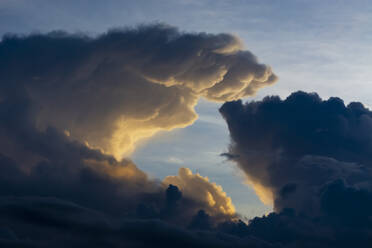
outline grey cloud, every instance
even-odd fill
[[[14,97],[20,97],[29,102],[30,111],[33,121],[40,131],[51,125],[63,131],[67,130],[73,138],[121,158],[122,154],[128,154],[134,149],[136,142],[144,137],[148,137],[160,130],[168,130],[189,125],[198,117],[193,108],[201,96],[216,101],[233,100],[253,94],[257,89],[275,82],[276,77],[268,66],[259,63],[253,54],[243,49],[241,43],[237,37],[227,34],[183,33],[172,27],[164,25],[154,25],[128,29],[116,29],[93,38],[80,34],[70,34],[62,32],[24,36],[11,35],[4,37],[0,44],[0,98],[3,103],[10,103]]]
[[[277,97],[266,97],[262,101],[243,103],[239,101],[225,103],[220,110],[228,125],[231,137],[229,158],[237,163],[253,186],[261,199],[271,198],[275,212],[267,216],[254,218],[249,225],[232,225],[229,230],[244,236],[248,234],[253,235],[269,242],[280,243],[288,247],[369,247],[371,243],[372,223],[371,205],[372,201],[372,158],[372,112],[360,103],[350,103],[347,107],[339,97],[322,100],[316,93],[295,92],[284,100]]]
[[[242,49],[240,41],[232,35],[192,34],[182,33],[174,28],[162,25],[154,25],[130,29],[114,30],[96,37],[58,32],[25,36],[6,36],[0,43],[0,241],[1,247],[123,247],[207,247],[276,247],[249,234],[241,237],[218,230],[218,225],[225,220],[234,222],[237,217],[230,199],[220,187],[201,176],[188,173],[186,178],[181,175],[168,178],[163,182],[149,177],[128,159],[120,159],[122,154],[133,149],[137,141],[158,131],[189,125],[196,117],[194,107],[200,97],[216,101],[232,100],[252,94],[259,88],[273,83],[276,78],[269,67],[258,63],[254,55]],[[193,194],[196,189],[194,183],[200,188]]]
[[[346,107],[340,98],[333,98],[323,101],[315,94],[309,94],[302,92],[296,92],[283,101],[277,97],[268,97],[261,101],[248,103],[244,105],[239,101],[235,102],[225,103],[220,110],[228,124],[232,140],[229,152],[238,156],[232,157],[238,164],[254,184],[260,184],[272,194],[275,202],[274,207],[278,210],[289,207],[309,213],[319,211],[319,203],[316,194],[322,186],[334,180],[341,179],[353,186],[360,188],[371,188],[370,181],[372,174],[371,168],[372,142],[372,113],[359,103],[351,103]],[[288,196],[283,198],[281,192]],[[288,197],[291,193],[294,197]]]

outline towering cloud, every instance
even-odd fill
[[[151,135],[156,131],[189,125],[196,117],[194,107],[200,97],[221,101],[251,94],[260,87],[271,83],[276,79],[269,67],[257,63],[256,58],[249,52],[241,50],[239,39],[230,35],[184,34],[171,27],[156,25],[132,29],[111,31],[95,38],[58,32],[26,36],[6,36],[0,44],[0,246],[34,247],[85,246],[110,247],[159,245],[165,247],[186,245],[196,247],[210,246],[235,247],[246,243],[238,238],[210,233],[198,234],[187,229],[215,229],[220,222],[236,220],[234,205],[221,187],[184,168],[178,176],[168,177],[162,182],[149,177],[128,159],[121,159],[122,155],[130,152],[138,140]]]
[[[275,82],[276,77],[268,66],[258,63],[256,57],[248,51],[244,50],[238,38],[225,34],[214,35],[203,33],[183,33],[172,27],[161,25],[154,25],[130,29],[114,30],[94,38],[83,35],[58,32],[25,36],[5,36],[0,44],[0,95],[1,103],[13,108],[21,101],[27,102],[29,116],[38,130],[46,130],[49,125],[67,133],[73,138],[119,158],[130,153],[138,141],[160,130],[168,130],[189,125],[198,117],[193,108],[201,96],[213,101],[229,101],[253,94],[257,89]]]
[[[225,103],[220,110],[228,124],[232,140],[230,148],[231,158],[236,161],[257,190],[257,194],[264,199],[272,199],[274,203],[274,208],[279,211],[285,208],[293,208],[299,212],[315,216],[326,214],[331,204],[345,205],[344,201],[349,197],[357,202],[360,197],[367,197],[371,188],[372,170],[372,112],[359,103],[351,103],[346,107],[340,98],[331,98],[323,102],[316,94],[309,94],[302,92],[296,92],[283,101],[277,97],[268,97],[261,101],[244,104],[240,101]],[[356,204],[350,211],[362,211],[363,206]]]
[[[228,124],[232,140],[228,157],[236,161],[263,200],[274,204],[275,212],[263,217],[256,217],[248,224],[238,221],[231,200],[219,186],[185,168],[180,169],[179,175],[167,177],[162,181],[150,178],[127,159],[116,159],[133,149],[137,141],[158,131],[188,125],[197,117],[193,108],[200,96],[215,101],[233,100],[251,94],[260,87],[274,82],[275,78],[269,67],[259,64],[252,54],[242,50],[238,39],[230,35],[183,34],[172,28],[163,26],[149,26],[135,29],[113,31],[95,38],[58,32],[42,35],[4,37],[0,44],[0,247],[7,247],[279,247],[370,247],[372,240],[372,112],[359,103],[344,104],[341,99],[333,98],[323,101],[317,95],[298,92],[283,100],[277,97],[268,97],[261,101],[244,104],[240,101],[227,102],[219,109]]]
[[[360,103],[354,102],[346,106],[340,98],[322,99],[314,93],[295,92],[283,101],[278,97],[267,97],[260,101],[243,104],[239,101],[226,103],[220,108],[220,112],[227,121],[231,136],[230,150],[227,156],[236,162],[245,173],[261,199],[273,202],[276,213],[269,214],[269,216],[252,220],[249,226],[240,225],[229,230],[244,236],[250,234],[272,243],[280,243],[288,247],[369,247],[372,243],[372,113]]]

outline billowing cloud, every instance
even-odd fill
[[[226,93],[243,94],[238,90],[225,90],[233,86],[223,80],[232,77],[243,80],[244,90],[261,80],[262,86],[272,82],[263,78],[271,69],[257,63],[256,59],[248,51],[242,51],[238,39],[229,35],[183,34],[173,28],[162,26],[149,26],[135,29],[113,31],[95,38],[58,32],[45,35],[17,36],[5,37],[0,44],[0,214],[0,243],[2,247],[11,246],[40,247],[68,244],[72,246],[95,244],[100,247],[115,247],[127,245],[142,247],[158,243],[165,247],[186,242],[194,247],[213,246],[218,243],[223,247],[233,247],[244,243],[240,238],[209,233],[197,234],[202,229],[214,230],[222,222],[236,220],[236,213],[231,201],[222,188],[199,175],[193,175],[190,170],[183,168],[178,176],[168,177],[163,181],[151,178],[128,159],[118,159],[124,151],[130,151],[137,141],[159,130],[176,128],[190,124],[197,117],[193,108],[200,96],[215,100]],[[236,63],[247,66],[252,82],[245,80]],[[154,242],[154,237],[163,237],[174,229],[174,237]],[[222,95],[216,90],[210,91],[218,84],[224,84]],[[152,231],[152,225],[157,225],[161,231]],[[179,237],[181,241],[173,243],[175,237]],[[233,239],[232,244],[226,239]]]
[[[63,133],[50,127],[45,131],[41,132],[30,127],[26,130],[15,130],[10,127],[14,141],[13,152],[21,157],[24,155],[35,158],[36,163],[20,163],[0,151],[0,167],[2,172],[0,176],[0,196],[34,197],[52,197],[69,201],[112,216],[148,218],[159,218],[174,223],[180,223],[187,226],[194,215],[205,208],[212,219],[213,224],[218,221],[231,220],[234,214],[230,208],[228,213],[223,208],[213,208],[194,195],[185,181],[183,185],[188,191],[183,194],[177,187],[165,182],[150,178],[133,163],[129,160],[117,161],[113,156],[103,154],[100,150],[93,150],[85,145],[71,139]],[[217,189],[220,196],[231,202],[219,186],[212,184],[203,178],[205,183],[199,185],[202,191]]]
[[[260,198],[264,201],[273,203],[275,212],[265,217],[253,219],[248,226],[244,224],[228,226],[224,226],[225,230],[240,235],[253,235],[272,243],[279,243],[287,247],[369,247],[372,243],[372,129],[372,112],[360,103],[354,102],[346,106],[341,99],[335,97],[323,101],[316,93],[295,92],[284,100],[274,96],[265,98],[261,101],[251,102],[244,104],[240,101],[226,103],[219,109],[228,124],[231,137],[228,158],[235,161],[244,172]]]
[[[231,198],[226,195],[221,186],[214,183],[209,182],[209,179],[198,174],[193,174],[191,170],[187,168],[180,168],[178,176],[168,176],[162,181],[167,185],[171,184],[177,186],[183,193],[187,197],[195,201],[200,203],[201,206],[204,206],[203,210],[206,211],[207,214],[215,216],[222,215],[221,217],[228,217],[230,221],[235,214],[235,208],[232,203]]]
[[[69,133],[71,137],[119,158],[130,153],[138,141],[150,136],[160,130],[168,130],[189,125],[197,118],[194,108],[201,96],[213,101],[233,100],[254,94],[257,89],[275,82],[276,77],[268,66],[259,63],[254,55],[248,51],[244,50],[238,38],[227,34],[183,33],[172,27],[161,25],[153,25],[129,29],[113,30],[93,38],[84,35],[59,32],[26,36],[6,36],[0,43],[0,99],[3,104],[9,104],[21,98],[28,102],[33,123],[40,130],[45,130],[49,125]]]
[[[0,161],[0,243],[0,247],[79,247],[83,246],[96,247],[172,247],[176,246],[183,247],[244,247],[248,244],[254,247],[274,247],[249,235],[242,237],[216,231],[220,223],[227,221],[235,221],[234,209],[230,200],[218,185],[209,182],[207,178],[192,174],[188,169],[182,169],[180,175],[168,178],[162,182],[150,178],[129,160],[118,161],[113,157],[70,138],[66,133],[52,127],[40,131],[32,125],[27,102],[20,101],[16,112],[9,111],[9,105],[0,104],[0,130],[5,139],[1,140]]]
[[[366,187],[371,174],[369,165],[371,161],[370,157],[372,136],[369,135],[372,125],[372,113],[359,103],[352,103],[346,108],[341,99],[333,98],[323,102],[316,94],[308,94],[299,92],[293,94],[283,101],[276,97],[267,97],[261,102],[252,102],[244,105],[240,102],[227,103],[221,108],[221,112],[228,122],[231,135],[233,141],[230,148],[232,154],[236,154],[234,158],[252,181],[263,186],[276,197],[276,204],[281,205],[280,201],[301,190],[301,186],[309,189],[314,186],[321,186],[333,180],[341,178],[352,184],[364,185]],[[306,205],[302,207],[309,207],[313,205]]]
[[[213,233],[202,234],[203,238],[187,229],[198,215],[199,211],[208,211],[208,228],[215,228],[220,222],[233,219],[233,214],[211,207],[200,199],[199,195],[194,197],[191,191],[183,192],[176,186],[150,178],[129,160],[117,161],[114,157],[92,149],[81,143],[71,139],[65,133],[51,127],[42,132],[23,122],[16,125],[16,121],[27,116],[7,114],[3,111],[0,126],[12,139],[10,157],[6,149],[0,151],[0,206],[0,247],[51,247],[86,245],[101,247],[120,247],[124,245],[139,247],[146,247],[151,243],[169,247],[174,244],[179,244],[186,240],[186,244],[205,245],[223,244],[222,247],[234,247]],[[230,200],[218,186],[201,177],[204,181],[200,186],[202,191],[218,188],[220,196]],[[12,156],[19,157],[27,156],[34,159],[28,163],[23,159],[13,159]],[[235,243],[243,245],[242,241],[235,237]],[[185,189],[189,189],[188,182],[184,182]],[[154,224],[159,230],[153,231]],[[179,241],[171,241],[179,238]],[[193,241],[187,241],[190,237]]]
[[[267,97],[262,101],[248,103],[244,105],[239,101],[224,104],[220,110],[228,124],[232,140],[229,153],[236,155],[233,158],[244,171],[261,198],[273,198],[275,209],[279,210],[289,207],[308,214],[319,214],[320,204],[319,190],[335,180],[342,180],[348,185],[363,189],[371,189],[372,172],[371,168],[372,160],[372,112],[359,103],[352,103],[346,106],[340,98],[331,98],[323,102],[316,94],[296,92],[283,101],[277,97]]]
[[[128,159],[118,159],[133,149],[137,142],[161,130],[167,130],[188,125],[196,118],[194,107],[200,97],[215,101],[228,101],[252,94],[260,87],[273,83],[276,78],[268,66],[260,64],[252,54],[242,49],[241,42],[232,35],[190,34],[182,33],[171,27],[156,25],[123,30],[115,30],[94,38],[57,32],[45,35],[17,36],[5,37],[0,44],[0,232],[0,247],[7,247],[182,247],[369,247],[372,242],[372,112],[359,103],[344,104],[341,99],[334,98],[324,101],[315,94],[296,92],[283,101],[277,97],[268,97],[261,101],[244,104],[240,101],[225,103],[220,110],[228,125],[232,141],[226,157],[235,161],[245,173],[249,182],[263,201],[274,206],[275,212],[263,217],[256,217],[248,223],[240,221],[231,201],[221,187],[186,168],[181,168],[178,175],[167,177],[162,181],[149,177]],[[169,160],[180,163],[169,154]]]

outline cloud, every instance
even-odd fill
[[[238,54],[251,54],[237,49],[238,39],[228,35],[184,34],[165,26],[150,26],[133,29],[112,31],[95,38],[56,32],[45,35],[17,36],[5,37],[0,44],[0,213],[0,246],[57,247],[67,243],[73,246],[84,246],[96,244],[100,247],[115,247],[125,245],[143,247],[154,244],[166,247],[184,242],[195,247],[220,245],[225,248],[243,244],[241,239],[230,235],[219,237],[215,230],[219,223],[237,218],[231,200],[220,186],[199,175],[194,175],[186,168],[182,169],[179,176],[169,177],[162,181],[151,178],[128,159],[117,159],[116,148],[123,152],[128,146],[134,146],[133,139],[139,139],[157,130],[168,129],[188,124],[196,116],[193,107],[199,97],[205,96],[217,81],[206,85],[222,66],[228,71],[236,66],[228,60],[237,59]],[[164,240],[158,240],[168,235],[172,236]],[[161,230],[153,230],[153,225],[157,226]]]
[[[181,159],[176,157],[170,156],[172,157],[168,157],[167,162],[177,164],[182,164],[185,162]]]
[[[351,103],[346,107],[340,98],[321,99],[315,94],[296,92],[283,101],[277,97],[268,97],[261,101],[244,104],[240,101],[226,102],[220,110],[228,125],[231,136],[229,152],[222,155],[236,162],[263,201],[274,206],[275,212],[244,223],[240,220],[230,199],[220,186],[186,168],[180,168],[178,175],[166,177],[163,181],[151,178],[128,159],[118,159],[135,147],[136,143],[158,131],[189,125],[197,117],[193,107],[201,96],[213,101],[228,101],[252,94],[260,87],[273,83],[276,78],[268,66],[259,64],[251,53],[242,49],[240,40],[232,35],[188,34],[164,25],[153,25],[134,29],[114,30],[95,38],[58,32],[25,36],[7,36],[0,44],[0,217],[0,247],[123,247],[281,247],[369,247],[372,242],[372,170],[372,112],[360,103]],[[178,162],[170,154],[169,159]]]
[[[180,168],[177,176],[168,176],[162,181],[167,185],[171,184],[177,186],[183,193],[187,197],[197,202],[199,202],[205,212],[209,215],[216,216],[221,215],[227,220],[232,220],[235,214],[235,208],[232,203],[231,198],[226,195],[221,186],[214,183],[209,182],[209,179],[198,174],[193,174],[191,170],[187,168]]]
[[[296,92],[283,101],[277,97],[267,97],[262,101],[248,103],[244,105],[239,101],[224,104],[220,110],[228,124],[232,140],[230,152],[239,156],[233,158],[246,173],[249,180],[261,185],[274,195],[275,207],[279,210],[285,207],[293,207],[306,212],[315,210],[320,206],[315,206],[316,202],[308,195],[314,193],[327,183],[340,178],[351,185],[359,187],[369,188],[371,175],[372,135],[372,112],[365,108],[359,103],[352,103],[346,106],[340,98],[331,98],[325,101],[321,100],[316,94],[309,94],[302,92]],[[307,203],[300,201],[303,206],[298,206],[296,202],[291,202],[291,194],[295,198],[305,194]]]
[[[240,40],[236,37],[228,34],[182,33],[175,28],[164,25],[152,25],[129,29],[116,29],[92,38],[82,34],[70,34],[63,32],[25,36],[8,35],[0,42],[0,100],[12,108],[16,98],[21,98],[28,102],[31,120],[39,130],[44,130],[49,126],[65,131],[73,138],[119,158],[132,152],[137,142],[161,130],[169,130],[190,125],[197,117],[194,108],[201,96],[213,101],[233,100],[254,94],[258,89],[275,82],[276,77],[268,66],[259,63],[253,54],[243,49]]]
[[[268,97],[261,101],[244,104],[240,101],[226,103],[219,109],[228,124],[232,141],[226,157],[237,162],[262,200],[274,204],[275,212],[263,217],[256,217],[247,224],[239,220],[231,200],[219,186],[183,167],[176,176],[168,176],[162,181],[150,178],[129,159],[118,159],[133,149],[138,141],[159,131],[189,125],[197,117],[193,107],[201,96],[213,101],[228,101],[252,94],[260,87],[273,83],[276,78],[269,67],[258,63],[251,53],[242,49],[240,41],[232,35],[186,34],[164,25],[153,25],[134,29],[114,30],[94,38],[57,32],[27,36],[7,36],[0,42],[0,246],[5,247],[123,247],[296,247],[369,247],[372,241],[372,191],[371,178],[372,112],[359,103],[344,104],[341,99],[334,98],[324,101],[315,94],[296,92],[283,101],[277,97]]]
[[[228,158],[236,162],[245,174],[261,199],[269,200],[273,203],[275,212],[265,217],[253,219],[249,225],[232,226],[229,230],[240,235],[252,235],[272,243],[277,242],[289,247],[367,247],[371,244],[372,222],[372,169],[372,112],[360,103],[354,102],[346,106],[341,99],[334,97],[323,101],[316,93],[295,92],[284,100],[276,96],[266,97],[262,101],[243,103],[239,101],[225,103],[220,110],[228,125],[231,137]]]
[[[92,149],[83,144],[71,139],[65,133],[53,128],[41,131],[27,125],[23,127],[26,122],[20,123],[23,128],[19,129],[16,125],[9,125],[12,121],[12,116],[3,115],[0,124],[1,129],[6,129],[12,138],[12,155],[35,158],[27,164],[22,158],[20,162],[0,152],[0,215],[2,220],[0,224],[0,247],[46,247],[76,246],[119,247],[126,245],[137,247],[148,247],[150,243],[167,247],[184,242],[197,246],[220,244],[222,248],[234,246],[214,233],[197,234],[188,230],[198,212],[205,208],[208,214],[210,228],[215,228],[221,221],[232,220],[233,215],[212,207],[202,201],[199,195],[194,196],[186,181],[183,185],[188,191],[184,193],[176,186],[150,178],[130,160],[117,161],[114,157]],[[201,191],[217,189],[220,196],[230,200],[218,186],[199,176],[205,181],[199,184]],[[234,243],[243,244],[239,238],[229,236],[225,237],[235,239]],[[154,224],[160,230],[153,230]],[[16,115],[16,120],[22,115]]]
[[[129,160],[118,161],[110,155],[106,155],[98,150],[93,150],[85,145],[69,139],[65,134],[49,127],[44,133],[35,129],[23,130],[21,140],[13,139],[21,149],[16,150],[18,156],[25,154],[37,158],[37,163],[21,164],[12,158],[0,153],[0,167],[2,171],[0,178],[0,196],[6,196],[10,195],[22,197],[38,196],[43,197],[53,197],[74,202],[83,206],[114,216],[139,216],[165,219],[170,222],[187,224],[198,211],[209,206],[195,196],[187,184],[192,182],[184,182],[184,186],[188,191],[172,202],[173,197],[169,194],[169,190],[179,192],[177,186],[169,186],[170,182],[162,182],[148,177],[146,173],[137,168],[135,164]],[[219,190],[220,198],[224,197],[232,203],[220,187],[201,177],[205,184],[200,184],[201,190],[210,190],[214,188]],[[216,207],[213,212],[208,212],[214,222],[223,215],[227,219],[232,219],[232,213]],[[18,132],[13,135],[20,135]]]
[[[108,247],[190,247],[244,247],[248,244],[254,247],[274,247],[261,241],[248,237],[244,239],[227,234],[207,231],[192,231],[160,220],[122,219],[115,219],[100,212],[66,201],[53,198],[37,197],[0,197],[0,214],[2,221],[2,225],[9,225],[9,227],[0,229],[0,247],[67,247]],[[13,233],[17,232],[17,236]]]

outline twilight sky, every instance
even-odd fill
[[[117,222],[103,215],[119,216],[126,222],[117,230],[132,230],[141,237],[151,233],[147,218],[158,218],[159,233],[168,232],[169,224],[183,226],[173,234],[188,241],[189,229],[212,230],[209,225],[222,224],[216,230],[233,236],[236,247],[247,242],[262,247],[291,244],[294,233],[301,236],[301,243],[316,245],[337,226],[346,227],[329,239],[337,245],[340,233],[363,229],[355,237],[363,244],[371,242],[372,224],[369,209],[372,205],[371,185],[372,115],[368,108],[372,107],[372,1],[270,0],[146,0],[126,1],[70,0],[60,1],[38,0],[0,0],[0,61],[0,112],[4,117],[0,124],[0,162],[11,177],[0,177],[0,185],[5,185],[0,194],[12,197],[0,201],[0,212],[10,224],[19,212],[7,212],[10,206],[21,206],[47,215],[52,224],[79,226],[76,244],[84,243],[81,233],[95,233],[92,223],[100,223],[102,236],[116,234]],[[27,223],[22,220],[20,227],[0,229],[0,237],[27,237]],[[266,235],[263,231],[269,225],[279,227],[281,222],[291,226],[278,236]],[[77,225],[69,213],[58,219],[59,208],[82,212]],[[248,225],[237,222],[238,217],[247,220],[273,212],[266,217],[256,218]],[[347,204],[338,209],[339,203],[350,201],[362,207],[357,211]],[[207,237],[205,245],[215,244],[214,233]],[[317,217],[328,223],[318,228]],[[314,226],[314,237],[305,235]],[[125,232],[125,242],[134,242]],[[48,230],[59,239],[60,233]],[[292,210],[307,217],[294,215]],[[187,223],[187,234],[182,223]],[[342,245],[353,245],[346,240]],[[43,208],[49,204],[53,210]],[[39,231],[45,234],[43,227]]]
[[[87,33],[95,35],[114,27],[132,26],[157,22],[169,24],[183,31],[216,33],[225,32],[238,35],[246,47],[256,55],[259,60],[271,66],[280,80],[274,85],[260,90],[255,97],[246,99],[260,99],[266,95],[274,94],[284,97],[297,90],[316,92],[322,97],[339,96],[346,102],[360,101],[368,106],[372,106],[372,101],[370,97],[372,72],[371,70],[372,34],[371,6],[369,1],[291,1],[192,1],[170,1],[166,0],[148,1],[65,1],[61,2],[36,0],[32,1],[15,1],[1,0],[0,5],[0,35],[7,33],[19,33],[46,32],[54,30],[62,30]],[[214,103],[201,100],[196,108],[199,118],[192,126],[161,133],[151,138],[151,142],[143,142],[131,157],[139,167],[154,176],[161,178],[177,172],[179,167],[185,166],[221,185],[232,198],[239,212],[251,217],[268,212],[272,208],[262,204],[248,187],[242,190],[241,186],[244,180],[230,162],[218,155],[226,151],[229,141],[227,126],[218,112],[219,103]]]

